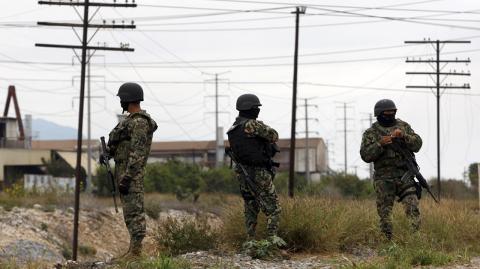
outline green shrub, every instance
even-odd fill
[[[95,248],[91,246],[84,245],[80,245],[78,248],[78,250],[81,255],[88,256],[92,256],[96,255],[97,252]]]
[[[213,193],[217,192],[230,193],[239,193],[239,188],[234,171],[227,167],[220,167],[222,168],[211,169],[205,170],[207,171],[202,171],[201,176],[205,186],[203,189],[204,192]]]
[[[156,231],[155,239],[159,248],[165,250],[168,254],[176,255],[201,250],[209,250],[214,248],[217,244],[218,234],[210,225],[206,217],[197,217],[193,219],[180,220],[173,218],[168,218],[160,223]]]
[[[61,246],[62,250],[61,248],[61,253],[63,257],[67,260],[71,260],[73,256],[72,249],[68,246],[64,244],[64,245]]]
[[[155,163],[147,165],[145,176],[145,191],[150,192],[154,191],[166,193],[174,193],[178,186],[184,189],[190,189],[193,191],[197,190],[204,186],[201,177],[201,168],[196,165],[185,163],[175,160],[170,160],[165,163]]]
[[[96,172],[96,176],[92,178],[92,182],[95,187],[94,193],[99,196],[111,196],[112,184],[111,180],[108,180],[108,174],[106,168],[102,165],[103,166],[98,166]],[[113,171],[114,167],[111,167],[113,174]]]
[[[149,198],[145,199],[144,209],[146,214],[153,219],[157,220],[159,217],[162,210],[162,208],[159,202],[159,201],[150,200]]]

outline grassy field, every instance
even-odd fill
[[[375,204],[374,200],[331,199],[308,196],[300,196],[294,199],[281,197],[282,210],[280,229],[280,236],[286,240],[290,251],[299,255],[313,254],[358,256],[358,253],[370,253],[355,261],[350,265],[342,268],[409,268],[426,265],[439,266],[467,261],[471,257],[480,257],[480,219],[477,202],[473,200],[442,200],[441,204],[436,204],[428,198],[421,201],[422,226],[418,233],[412,232],[401,206],[397,204],[394,209],[394,242],[387,242],[379,231]],[[201,250],[229,251],[238,252],[246,238],[243,215],[243,204],[239,196],[219,194],[202,194],[197,204],[188,201],[178,202],[174,195],[148,194],[145,198],[148,215],[155,216],[158,212],[170,209],[184,210],[193,213],[198,213],[199,219],[189,222],[159,221],[156,238],[158,250],[174,256],[188,251]],[[0,205],[7,210],[13,207],[31,207],[35,204],[40,204],[47,210],[51,208],[66,208],[73,205],[73,197],[53,195],[16,195],[1,193],[0,198]],[[163,256],[155,258],[150,257],[141,262],[142,266],[133,268],[189,268],[188,262]],[[82,194],[82,209],[93,209],[113,206],[111,198],[98,198]],[[218,216],[223,225],[210,225],[202,216],[202,212],[208,212]],[[46,268],[35,264],[19,267],[13,262],[0,263],[0,268]],[[259,217],[258,238],[265,237],[265,217]]]
[[[432,200],[426,199],[421,201],[422,224],[420,231],[416,233],[412,231],[400,205],[395,206],[393,215],[394,223],[394,242],[387,242],[379,231],[375,203],[371,200],[363,200],[325,199],[313,197],[301,197],[292,200],[284,197],[281,201],[283,210],[280,227],[280,236],[286,240],[291,251],[296,252],[321,253],[347,253],[361,252],[365,250],[373,250],[378,254],[359,268],[407,268],[419,265],[443,265],[459,261],[465,261],[471,256],[480,256],[480,218],[475,201],[442,200],[441,204],[435,204]],[[243,208],[240,204],[230,207],[224,211],[222,233],[225,242],[231,242],[232,247],[238,248],[246,237],[243,227]],[[263,217],[258,228],[260,233],[265,231],[265,222]],[[379,264],[392,266],[381,267]]]

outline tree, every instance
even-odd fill
[[[479,169],[479,163],[471,163],[469,167],[469,179],[472,186],[476,188],[478,187],[479,175],[478,171]]]

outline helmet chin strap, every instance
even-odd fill
[[[128,110],[129,103],[127,102],[120,102],[121,104],[122,109],[122,113],[123,115],[125,111],[129,111]]]

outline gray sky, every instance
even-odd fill
[[[144,87],[146,101],[142,104],[159,124],[155,140],[202,140],[214,138],[213,99],[206,97],[214,94],[214,85],[208,82],[213,76],[201,73],[230,72],[222,75],[220,109],[229,113],[220,115],[220,124],[228,128],[235,117],[234,101],[240,94],[248,92],[258,94],[263,103],[261,119],[278,130],[284,139],[290,135],[291,83],[293,75],[294,15],[290,13],[298,3],[308,6],[306,15],[301,17],[299,83],[299,98],[308,97],[319,109],[311,108],[310,115],[320,120],[309,125],[331,144],[331,166],[335,169],[343,168],[343,110],[337,107],[348,101],[348,162],[351,173],[357,165],[359,175],[367,176],[367,166],[359,157],[358,151],[363,130],[368,127],[368,115],[378,99],[392,98],[399,108],[398,117],[408,122],[424,138],[424,145],[417,158],[426,177],[436,176],[436,103],[434,95],[424,90],[406,90],[405,85],[435,85],[428,76],[406,76],[406,71],[433,71],[427,64],[406,64],[406,57],[434,57],[434,48],[429,45],[405,45],[404,40],[442,39],[472,40],[472,44],[448,44],[442,50],[443,59],[471,58],[472,64],[450,64],[443,70],[472,71],[472,77],[447,77],[445,83],[457,84],[470,83],[472,90],[447,90],[441,99],[442,173],[444,177],[461,179],[468,164],[479,161],[480,127],[477,117],[480,111],[479,66],[480,2],[472,0],[403,1],[280,1],[261,0],[257,1],[173,0],[137,0],[138,8],[101,8],[93,21],[115,20],[117,24],[124,20],[128,23],[133,19],[138,26],[137,30],[101,30],[90,44],[105,43],[111,46],[127,43],[136,50],[132,53],[112,52],[98,53],[92,61],[92,80],[92,95],[103,97],[92,99],[92,137],[106,135],[116,122],[115,114],[121,112],[116,92],[122,81],[137,81]],[[35,1],[19,0],[13,5],[4,5],[0,13],[0,88],[6,90],[9,84],[16,84],[22,112],[60,124],[77,128],[77,118],[80,68],[77,61],[72,67],[72,50],[36,48],[35,43],[79,44],[71,28],[35,27],[37,21],[74,21],[79,18],[71,7],[41,6]],[[297,130],[303,131],[305,123],[299,122]],[[300,108],[297,115],[303,117],[304,110]],[[4,105],[4,98],[0,97],[0,106]]]

